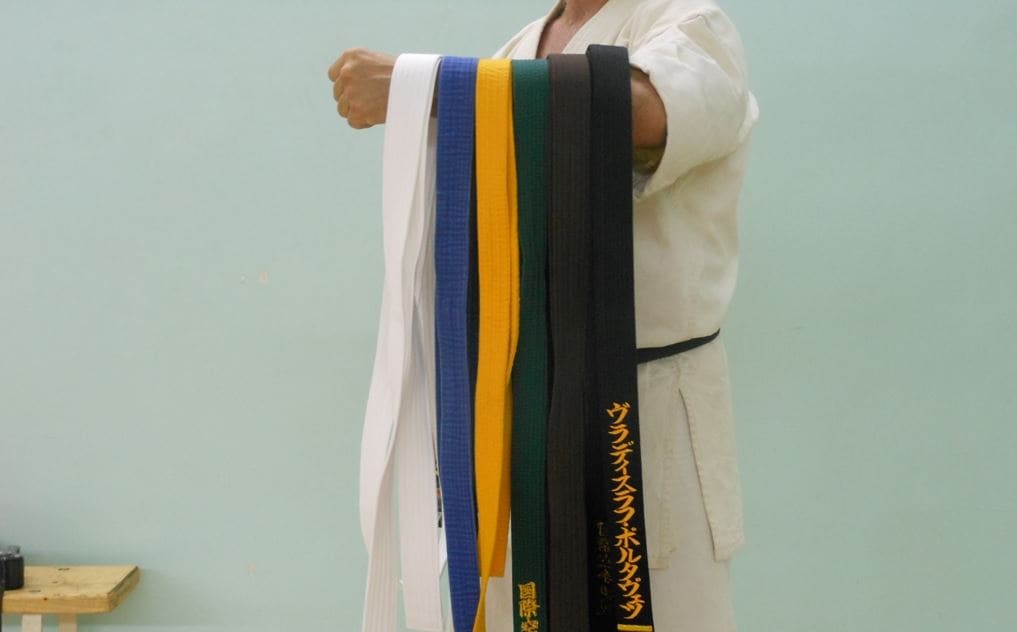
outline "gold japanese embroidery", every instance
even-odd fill
[[[518,608],[519,616],[521,620],[520,625],[520,632],[539,632],[539,621],[534,618],[537,616],[537,611],[540,607],[537,596],[536,584],[532,581],[517,585],[519,591]]]
[[[620,530],[615,537],[614,547],[618,556],[615,562],[619,570],[615,582],[621,593],[620,607],[625,613],[625,620],[635,619],[645,607],[642,591],[641,564],[643,557],[635,552],[635,547],[641,546],[640,535],[636,526],[630,524],[636,514],[636,495],[640,490],[634,485],[629,473],[630,457],[634,450],[635,441],[630,438],[630,431],[626,420],[630,409],[629,402],[620,403],[614,402],[612,407],[606,410],[612,421],[608,431],[611,438],[611,465],[615,476],[610,480],[615,484],[611,491],[614,504],[613,512]],[[625,626],[618,624],[618,630],[652,630],[652,626]]]

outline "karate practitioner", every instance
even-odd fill
[[[748,86],[742,42],[730,18],[711,0],[557,0],[551,10],[513,36],[491,57],[519,59],[544,58],[551,53],[584,53],[590,43],[626,46],[630,55],[632,96],[635,292],[637,347],[657,347],[712,334],[723,326],[735,287],[738,262],[738,205],[751,133],[758,118],[758,105]],[[709,343],[686,352],[638,365],[638,378],[648,553],[655,629],[661,632],[729,632],[735,630],[729,579],[730,559],[744,543],[741,490],[735,447],[731,389],[723,334]],[[384,123],[393,56],[363,49],[346,50],[328,71],[340,115],[357,130]],[[489,631],[508,631],[512,628],[511,577],[492,579],[487,608]]]

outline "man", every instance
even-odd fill
[[[738,205],[751,133],[758,118],[757,102],[748,87],[742,43],[733,24],[713,0],[558,0],[548,14],[526,26],[492,56],[499,58],[532,59],[555,53],[584,53],[589,43],[619,45],[629,49],[633,106],[633,218],[637,347],[659,347],[712,334],[721,328],[735,287],[738,261]],[[638,365],[638,375],[649,563],[655,627],[659,632],[728,632],[735,629],[729,579],[729,561],[744,542],[741,491],[736,455],[730,382],[724,344],[720,337],[691,350]],[[346,50],[328,71],[340,114],[356,129],[384,123],[393,56],[361,49]],[[511,629],[510,581],[506,577],[488,601],[489,630]]]

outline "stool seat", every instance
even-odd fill
[[[59,614],[59,628],[61,632],[74,632],[77,628],[75,615],[105,613],[114,610],[139,582],[140,570],[135,565],[111,566],[26,566],[23,588],[5,591],[2,607],[5,614],[22,614],[22,632],[42,632],[42,614]]]

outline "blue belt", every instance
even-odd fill
[[[471,195],[474,143],[475,94],[477,59],[444,56],[439,70],[438,91],[438,124],[435,247],[436,283],[436,345],[438,373],[438,440],[439,472],[448,555],[450,590],[454,629],[458,631],[472,630],[480,595],[475,502],[473,486],[472,390],[467,338],[467,295],[469,282]]]

